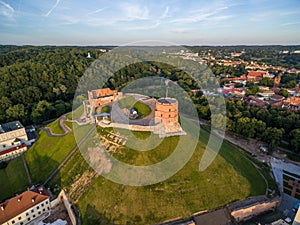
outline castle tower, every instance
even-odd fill
[[[161,98],[156,101],[155,118],[155,123],[161,123],[166,126],[170,125],[174,125],[178,123],[178,102],[176,99],[172,98]]]

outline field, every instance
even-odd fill
[[[28,181],[24,166],[23,165],[22,158],[19,157],[9,162],[8,166],[4,169],[0,169],[0,184],[1,188],[0,195],[0,201],[9,197],[12,197],[14,194],[24,192],[28,186]]]
[[[195,152],[190,161],[177,174],[162,182],[157,184],[140,187],[134,187],[122,185],[112,182],[102,177],[97,177],[85,162],[79,152],[64,166],[60,172],[51,183],[51,187],[66,187],[68,192],[71,192],[71,197],[79,209],[82,216],[82,220],[83,224],[101,224],[148,224],[160,222],[169,219],[177,217],[187,217],[196,212],[203,210],[212,209],[249,196],[260,195],[264,194],[266,189],[266,185],[263,179],[254,166],[247,160],[238,153],[238,148],[225,142],[224,143],[219,154],[211,165],[203,172],[199,172],[198,167],[209,135],[207,131],[201,129],[201,135]],[[177,145],[176,137],[169,137],[164,140],[156,149],[138,154],[131,149],[127,148],[123,148],[119,159],[128,163],[137,163],[141,165],[146,165],[160,160],[167,157],[171,152],[173,145]],[[148,133],[135,132],[134,135],[141,139],[149,137]],[[77,188],[72,184],[78,180],[83,181]]]

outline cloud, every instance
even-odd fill
[[[56,2],[53,6],[45,15],[47,17],[51,14],[53,10],[57,7],[61,0],[56,0]]]
[[[147,7],[142,7],[136,4],[127,4],[129,3],[121,5],[121,8],[123,12],[126,19],[129,20],[145,20],[149,19],[149,11]]]
[[[106,9],[108,8],[106,7],[102,8],[100,8],[94,11],[87,13],[87,15],[91,15],[96,14],[105,10]]]
[[[212,17],[218,14],[222,11],[228,8],[229,7],[221,7],[213,10],[209,9],[207,9],[203,10],[203,9],[191,11],[189,14],[191,14],[190,16],[174,19],[169,22],[173,23],[182,24],[190,23],[194,23],[207,20],[216,20],[216,18],[222,18],[222,16],[220,16]],[[223,20],[225,17],[226,16],[223,16]],[[229,18],[228,16],[225,18]]]
[[[13,7],[7,3],[3,1],[0,1],[0,14],[4,16],[9,19],[13,19],[13,16],[15,11]]]
[[[300,21],[297,21],[293,22],[289,22],[281,24],[281,26],[289,26],[296,25],[300,24]]]
[[[163,19],[167,17],[169,12],[169,6],[167,6],[162,16],[160,17]]]
[[[175,28],[168,31],[171,31],[169,32],[183,34],[190,33],[195,30],[187,28],[186,28]]]

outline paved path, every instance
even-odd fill
[[[31,186],[32,185],[32,181],[28,167],[26,161],[24,157],[24,154],[21,155],[24,166],[27,176],[29,185]]]
[[[69,121],[69,119],[67,119],[66,115],[70,113],[68,113],[63,115],[59,118],[59,124],[61,128],[64,132],[63,134],[59,134],[53,133],[49,127],[47,127],[41,128],[41,129],[46,131],[49,137],[50,136],[64,136],[71,132],[71,128],[70,128],[63,122],[65,121]]]

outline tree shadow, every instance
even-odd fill
[[[108,217],[105,213],[101,213],[93,206],[89,204],[88,204],[85,211],[85,215],[83,216],[82,217],[82,225],[96,225],[94,224],[101,225],[115,225],[115,223],[109,218]]]

